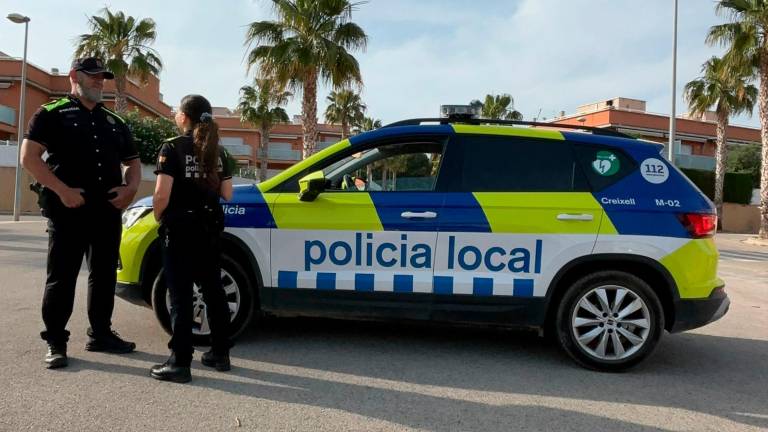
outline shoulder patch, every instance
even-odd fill
[[[114,117],[122,123],[124,124],[126,123],[124,119],[118,115],[118,114],[102,105],[102,107],[101,108],[109,114]]]
[[[42,108],[46,110],[47,111],[51,111],[58,108],[65,106],[71,103],[72,103],[70,99],[65,97],[42,105]]]

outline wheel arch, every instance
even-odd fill
[[[264,286],[261,271],[257,261],[253,254],[242,240],[228,232],[223,232],[221,238],[221,243],[222,253],[226,253],[242,266],[248,279],[254,286],[253,294],[255,297],[254,307],[259,307],[260,303],[260,288]],[[152,291],[155,278],[162,268],[162,261],[160,241],[158,237],[149,245],[142,261],[140,272],[140,280],[143,298],[146,302],[148,306],[152,307]]]
[[[582,277],[595,272],[609,269],[629,273],[645,281],[658,296],[663,309],[665,326],[668,331],[673,326],[675,317],[674,303],[679,297],[677,286],[669,271],[658,262],[650,258],[642,256],[629,254],[595,254],[576,259],[563,266],[555,276],[549,286],[546,297],[546,308],[544,325],[550,327],[555,320],[558,306],[568,288],[576,281]]]
[[[254,310],[259,311],[261,303],[261,289],[264,285],[260,267],[254,255],[243,240],[232,234],[227,232],[223,232],[221,246],[222,252],[227,254],[238,263],[239,263],[244,270],[249,281],[252,284],[254,300]]]

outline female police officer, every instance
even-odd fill
[[[159,220],[165,280],[169,290],[171,303],[171,325],[173,334],[168,346],[173,352],[164,364],[153,366],[150,373],[153,378],[178,382],[187,382],[191,379],[190,366],[193,352],[192,341],[192,321],[193,281],[200,284],[211,332],[211,350],[202,356],[202,363],[221,371],[230,370],[228,329],[230,314],[220,277],[220,258],[219,237],[223,227],[223,214],[219,201],[220,196],[229,201],[232,195],[232,181],[224,152],[219,146],[218,125],[213,121],[211,104],[201,95],[188,95],[183,98],[175,118],[176,123],[183,134],[165,142],[159,153],[156,172],[157,180],[153,201],[155,219]]]

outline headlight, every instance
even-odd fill
[[[152,207],[147,207],[142,206],[138,207],[133,207],[128,209],[123,212],[122,218],[122,222],[124,229],[128,229],[136,223],[140,219],[151,211],[152,211]]]

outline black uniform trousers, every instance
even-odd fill
[[[193,310],[193,284],[197,283],[200,288],[211,333],[211,346],[214,352],[227,352],[232,345],[229,338],[230,310],[222,284],[221,277],[220,239],[221,227],[211,220],[212,216],[186,212],[179,212],[178,214],[164,216],[159,231],[161,238],[165,282],[170,294],[171,308],[170,314],[172,333],[172,337],[168,345],[175,355],[175,363],[179,366],[190,366],[193,351],[192,334]]]
[[[88,203],[81,207],[73,209],[66,208],[60,203],[56,209],[48,214],[48,237],[47,277],[42,304],[42,315],[46,330],[41,333],[41,338],[53,344],[66,344],[69,336],[66,326],[73,309],[76,281],[85,255],[89,273],[87,303],[88,317],[94,337],[109,333],[111,329],[111,321],[114,305],[114,299],[121,232],[121,212],[107,201],[100,201],[96,203]]]

